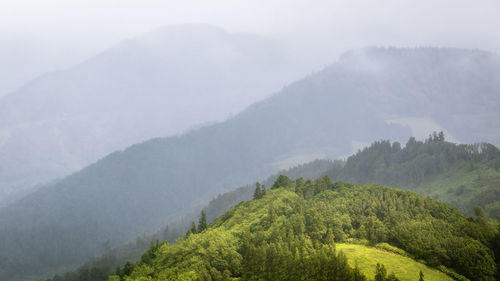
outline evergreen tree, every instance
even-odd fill
[[[422,271],[423,270],[420,270],[419,275],[419,281],[424,281],[424,275]]]
[[[445,141],[445,136],[443,131],[440,131],[438,135],[438,141]]]
[[[289,188],[293,186],[294,185],[294,181],[291,180],[291,179],[284,175],[279,175],[275,182],[273,184],[271,188],[272,189],[283,187]]]
[[[194,221],[192,221],[191,226],[187,231],[185,236],[186,238],[188,237],[192,234],[196,234],[197,232],[197,230],[196,225]]]
[[[254,193],[253,199],[258,199],[262,198],[263,195],[260,183],[256,182],[256,187]]]
[[[387,272],[384,266],[384,265],[377,263],[376,268],[375,276],[374,281],[386,281],[387,277]]]
[[[197,233],[200,233],[206,229],[207,229],[207,222],[206,215],[205,211],[201,211],[201,214],[199,220],[198,226]]]

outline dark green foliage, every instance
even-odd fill
[[[276,241],[261,241],[258,232],[249,238],[249,243],[244,243],[242,251],[242,265],[241,280],[288,280],[292,281],[307,280],[367,280],[356,268],[351,268],[348,264],[345,255],[336,251],[333,244],[319,244],[313,249],[300,246],[307,242],[300,236],[290,236],[282,237]]]
[[[197,230],[195,222],[194,221],[191,223],[191,227],[187,229],[189,230],[186,231],[185,237],[187,237],[192,234],[196,234],[197,232]]]
[[[201,212],[198,225],[197,232],[197,233],[201,233],[202,232],[206,229],[208,225],[207,224],[207,220],[205,211],[201,211]]]
[[[261,184],[257,182],[255,185],[256,186],[255,189],[253,199],[260,199],[264,196],[265,192],[265,190],[264,186],[261,186]]]
[[[387,279],[387,272],[384,266],[378,263],[377,263],[375,275],[374,281],[386,281]]]
[[[494,167],[496,162],[500,159],[500,151],[492,145],[488,144],[459,145],[446,142],[437,138],[432,137],[424,142],[415,141],[414,137],[410,139],[404,149],[400,149],[399,143],[392,144],[388,141],[383,141],[375,142],[369,147],[348,158],[344,166],[333,169],[328,173],[332,178],[345,180],[356,183],[376,182],[394,186],[406,186],[411,185],[416,186],[426,179],[445,170],[452,165],[460,161],[476,161]]]
[[[282,187],[291,188],[294,184],[294,183],[291,179],[286,176],[281,174],[278,177],[271,187],[271,189],[274,189]]]
[[[494,205],[500,201],[500,151],[492,144],[483,143],[470,145],[449,143],[444,140],[444,133],[433,133],[428,139],[423,142],[410,138],[403,150],[398,142],[380,141],[374,142],[371,146],[360,151],[346,160],[345,165],[335,167],[326,173],[333,179],[352,182],[358,184],[376,183],[401,188],[419,191],[424,190],[431,194],[435,194],[436,198],[457,207],[465,214],[471,215],[474,207],[478,205],[488,209],[490,216],[500,219],[500,205]],[[472,181],[470,187],[459,181],[455,186],[451,183],[447,193],[437,189],[443,184],[434,186],[433,182],[439,179],[447,179],[454,176],[462,176],[467,174],[475,175],[476,179]],[[450,175],[454,170],[456,174]],[[483,173],[486,177],[480,177]]]

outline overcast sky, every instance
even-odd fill
[[[180,1],[154,0],[0,0],[0,95],[17,87],[37,75],[73,65],[123,40],[165,25],[188,23],[206,23],[216,25],[235,32],[249,32],[276,38],[284,43],[294,55],[309,62],[312,68],[318,68],[330,63],[342,52],[348,49],[370,45],[385,46],[438,46],[476,48],[500,52],[500,0],[360,0],[330,1],[322,0],[268,0],[264,1],[248,0],[184,0]]]

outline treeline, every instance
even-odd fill
[[[316,178],[324,174],[328,171],[340,167],[344,165],[343,161],[337,160],[316,159],[316,160],[290,168],[268,178],[260,183],[262,188],[270,187],[278,177],[281,174],[293,179],[301,178]],[[207,215],[208,221],[211,221],[231,208],[240,202],[250,200],[254,195],[255,189],[255,185],[250,184],[228,192],[219,195],[210,201],[208,205],[204,209]]]
[[[236,277],[242,280],[364,280],[358,269],[348,266],[345,256],[335,250],[334,243],[354,238],[366,239],[372,243],[386,242],[406,250],[413,258],[423,260],[430,266],[436,267],[444,265],[474,281],[495,280],[496,268],[495,257],[498,253],[499,232],[497,224],[489,219],[478,208],[476,220],[470,220],[464,217],[455,209],[437,201],[411,192],[398,190],[377,185],[356,186],[341,182],[333,183],[327,176],[314,180],[298,179],[294,181],[285,176],[279,176],[264,196],[256,196],[254,200],[243,202],[217,218],[209,227],[183,238],[173,245],[165,243],[157,247],[151,262],[138,262],[130,274],[116,274],[111,280],[138,280],[142,278],[186,280],[229,280]]]
[[[347,159],[344,166],[332,169],[327,173],[331,178],[338,179],[354,183],[379,183],[392,186],[403,187],[417,186],[429,177],[444,171],[457,162],[482,163],[496,170],[500,170],[500,150],[494,146],[486,143],[470,144],[457,144],[446,142],[443,132],[438,133],[434,132],[426,141],[418,141],[411,137],[402,149],[400,142],[380,141],[375,142],[370,146],[360,151]]]

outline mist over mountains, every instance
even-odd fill
[[[115,150],[152,138],[180,133],[198,124],[224,119],[237,113],[250,104],[271,94],[302,74],[303,69],[284,53],[281,47],[273,41],[256,35],[233,33],[208,25],[180,25],[162,28],[124,42],[72,68],[44,75],[0,100],[0,204],[19,197],[34,186],[75,171]]]
[[[174,137],[153,139],[116,152],[54,184],[45,186],[27,197],[0,211],[0,229],[1,277],[9,279],[22,268],[25,275],[43,273],[56,266],[74,266],[86,258],[99,253],[106,241],[116,244],[132,238],[138,233],[159,226],[163,219],[188,207],[198,200],[207,199],[221,191],[240,186],[272,174],[284,163],[309,157],[326,157],[333,158],[349,154],[355,142],[364,143],[380,139],[405,140],[412,135],[411,127],[404,126],[405,120],[431,120],[461,141],[472,142],[480,140],[500,144],[498,125],[493,122],[499,118],[500,62],[498,56],[486,52],[454,49],[419,48],[415,49],[367,48],[346,53],[334,64],[319,72],[310,75],[290,85],[266,100],[256,103],[228,120]]]

